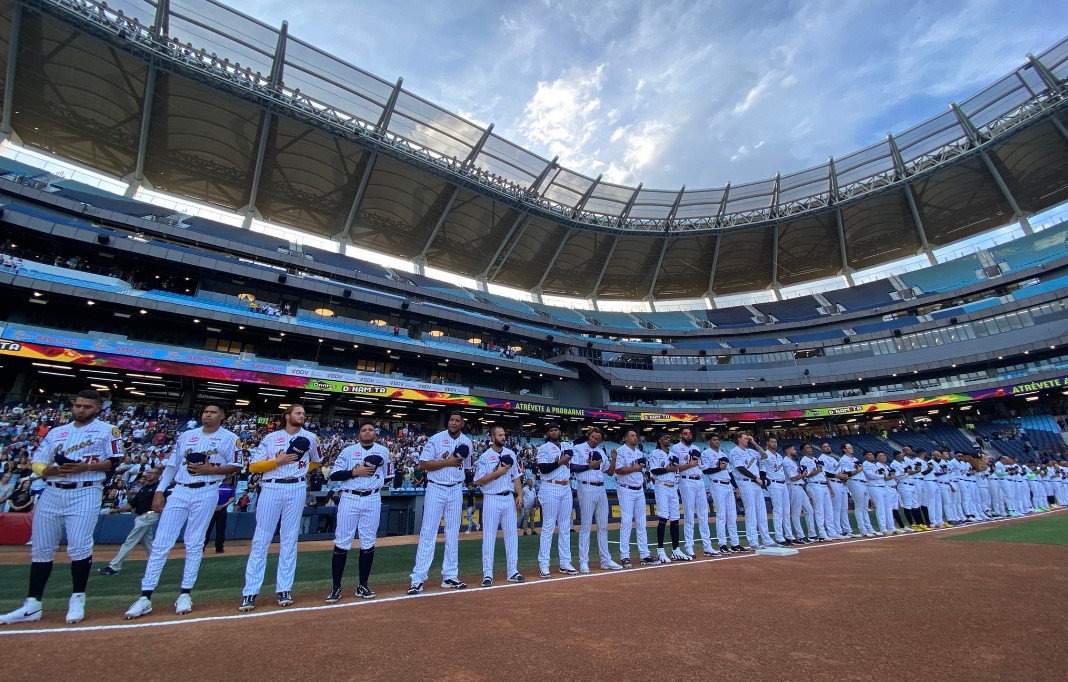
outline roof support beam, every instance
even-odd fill
[[[425,265],[427,252],[436,238],[461,191],[459,186],[453,188],[453,190],[432,231],[419,255],[415,260],[421,262]]]
[[[1004,180],[985,149],[980,149],[979,153],[984,165],[1013,211],[1014,217],[1020,225],[1025,235],[1032,235],[1033,231],[1027,218],[1022,211]],[[980,147],[985,140],[963,110],[955,103],[951,103],[951,108],[968,137],[974,147]]]
[[[665,236],[657,263],[652,273],[652,277],[646,298],[651,300],[653,297],[654,289],[659,277],[662,265],[666,255],[669,239]]]
[[[837,203],[839,198],[839,188],[837,179],[836,166],[833,157],[829,157],[828,164],[828,184],[830,196],[829,197],[829,204],[833,205]]]
[[[273,107],[268,105],[262,116],[259,140],[250,191],[247,209],[246,223],[249,222],[247,218],[255,214],[259,187],[261,180],[266,153],[273,122]],[[270,76],[270,86],[272,90],[276,90],[282,82],[288,32],[288,21],[283,21],[279,33]]]
[[[597,292],[610,264],[620,238],[620,236],[614,237],[605,260],[589,296],[593,298],[597,297]]]
[[[772,196],[769,208],[771,217],[777,217],[781,183],[781,173],[776,172],[774,180]]]
[[[477,279],[486,281],[489,271],[509,242],[512,236],[524,220],[528,222],[532,219],[532,215],[519,213],[516,217],[504,238],[500,240],[498,248],[488,263],[484,271],[479,275]]]
[[[529,215],[524,222],[519,232],[496,268],[493,275],[487,279],[487,282],[496,279],[503,267],[509,259],[515,247],[521,240],[529,226],[532,222],[533,216]]]
[[[150,132],[150,127],[158,70],[154,63],[151,63],[147,72],[137,153],[134,170],[126,192],[127,197],[133,197],[144,182],[144,169]],[[169,18],[170,0],[159,0],[156,9],[152,31],[154,38],[162,42],[167,36],[169,32]]]
[[[399,95],[402,90],[403,78],[399,77],[394,88],[387,101],[376,125],[376,129],[379,134],[383,134],[387,131],[389,123],[395,108]]]
[[[479,154],[491,135],[494,127],[494,123],[490,123],[485,130],[480,139],[472,149],[464,163],[465,166],[469,166],[473,164]]]
[[[11,125],[16,74],[17,59],[19,51],[19,41],[21,30],[21,24],[23,8],[21,2],[16,2],[12,9],[11,30],[5,77],[5,87],[3,99],[3,106],[2,119],[0,119],[0,133],[9,137],[13,131]]]
[[[574,218],[581,212],[592,195],[596,187],[602,179],[603,175],[601,173],[594,181],[582,196],[579,201],[573,208],[571,214],[571,218]]]
[[[576,230],[576,228],[572,228],[567,231],[557,248],[537,284],[534,288],[540,292],[544,283],[554,266],[567,243]]]
[[[777,277],[779,258],[779,233],[780,227],[778,223],[777,223],[772,226],[773,233],[772,258],[771,287],[777,291],[779,287]]]
[[[375,166],[378,156],[378,152],[371,152],[369,156],[360,179],[352,204],[344,222],[342,228],[338,234],[334,235],[334,239],[340,240],[348,237],[355,219],[371,175]]]
[[[720,254],[722,234],[716,234],[713,259],[710,274],[708,288],[705,297],[714,298],[714,282]]]
[[[840,251],[841,261],[841,268],[840,273],[845,279],[849,286],[854,286],[852,275],[853,269],[849,266],[849,262],[846,244],[846,239],[844,229],[844,221],[843,221],[840,208],[835,208],[834,212]]]
[[[715,220],[715,224],[719,226],[725,213],[727,203],[732,183],[728,182],[725,187],[721,202]],[[717,249],[718,247],[718,239],[717,241]]]
[[[559,160],[559,156],[555,156],[539,174],[527,190],[539,195],[542,194],[541,185],[550,173],[552,169],[556,168]]]
[[[892,135],[888,133],[887,138],[896,170],[902,182],[904,193],[920,239],[923,252],[932,266],[938,263],[928,242],[919,211],[910,184],[907,179],[907,175],[902,155]]]
[[[678,211],[685,193],[686,187],[684,184],[680,189],[680,190],[674,202],[665,219],[665,232],[670,232],[671,230],[672,224]]]
[[[1028,61],[1038,74],[1049,90],[1054,94],[1063,95],[1066,86],[1060,82],[1038,58],[1029,53],[1027,56]]]
[[[644,184],[640,182],[631,197],[620,214],[617,218],[617,222],[621,227],[629,215]]]

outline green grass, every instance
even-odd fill
[[[1068,546],[1068,515],[1058,514],[1057,515],[1037,517],[1023,522],[1008,524],[1000,524],[996,527],[953,536],[945,538],[946,540],[957,541],[1007,542],[1014,543],[1056,545]]]

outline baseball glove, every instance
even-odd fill
[[[638,464],[643,465],[647,464],[647,458],[643,457],[642,457],[635,459],[635,463]]]
[[[573,449],[568,448],[570,449],[563,449],[561,455],[564,456],[572,456],[573,454]]]

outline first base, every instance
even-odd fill
[[[777,556],[787,556],[799,554],[798,550],[786,547],[778,548],[771,547],[773,548],[763,548],[756,551],[756,554],[760,555]]]

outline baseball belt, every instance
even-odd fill
[[[583,480],[584,481],[579,481],[581,485],[599,486],[605,486],[604,482],[587,481]]]
[[[270,483],[289,484],[302,482],[306,481],[304,477],[290,477],[292,478],[270,479],[263,481],[265,483]]]
[[[221,481],[210,481],[212,482],[200,481],[202,482],[186,483],[178,483],[178,485],[192,489],[202,488],[209,485],[217,485]]]
[[[570,485],[570,481],[568,480],[561,481],[555,480],[549,480],[544,482],[563,486]]]
[[[356,490],[345,490],[341,492],[343,492],[352,495],[363,497],[369,496],[380,492],[381,488],[366,491]]]
[[[92,486],[97,483],[93,481],[86,481],[82,482],[47,482],[48,486],[64,490],[75,489]]]
[[[622,488],[636,491],[640,491],[644,489],[642,486],[635,486],[623,484],[621,484],[616,487],[622,487]]]

